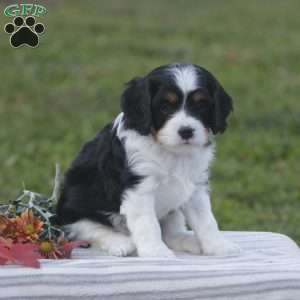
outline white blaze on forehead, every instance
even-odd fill
[[[173,73],[177,86],[181,89],[185,96],[186,95],[197,88],[197,75],[193,66],[185,66],[183,67],[176,67],[172,68],[171,72]]]

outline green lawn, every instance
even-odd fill
[[[8,37],[1,29],[0,38],[0,143],[0,198],[3,203],[15,197],[24,182],[27,188],[46,193],[50,191],[55,162],[59,162],[65,169],[86,140],[94,136],[101,127],[119,112],[119,97],[124,83],[133,77],[147,72],[158,65],[178,61],[192,62],[206,67],[216,75],[235,100],[235,111],[230,120],[229,130],[222,136],[218,137],[218,149],[211,176],[213,205],[222,228],[230,230],[257,230],[282,232],[300,241],[300,134],[300,20],[299,16],[300,4],[299,0],[239,1],[173,1],[123,1],[38,1],[48,7],[48,15],[40,19],[47,26],[38,49],[23,48],[14,49],[9,46]],[[1,28],[11,19],[1,15]],[[2,11],[5,5],[1,1],[0,7]]]

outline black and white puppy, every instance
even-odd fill
[[[137,250],[138,256],[149,257],[173,257],[173,250],[209,255],[223,255],[239,252],[239,247],[226,240],[220,232],[211,209],[208,182],[208,167],[214,155],[213,135],[224,132],[226,128],[226,119],[232,109],[232,100],[212,74],[203,68],[192,64],[171,64],[155,69],[146,76],[133,79],[128,84],[121,98],[122,113],[110,124],[105,127],[94,139],[85,144],[83,148],[66,173],[62,192],[57,208],[57,213],[61,224],[67,225],[71,237],[90,241],[92,245],[111,255],[126,256]],[[194,231],[191,235],[187,230],[186,224]]]

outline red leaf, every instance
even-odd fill
[[[82,247],[86,247],[90,244],[88,242],[80,240],[76,240],[78,241],[73,241],[65,242],[62,247],[64,253],[64,257],[66,258],[70,258],[71,256],[72,251],[74,248],[84,246]]]
[[[5,259],[0,257],[0,265],[4,265],[9,261]]]
[[[14,262],[18,263],[22,265],[35,268],[39,268],[40,264],[38,260],[41,256],[39,252],[38,251],[38,247],[36,244],[28,243],[24,244],[18,243],[17,244],[13,244],[11,248],[11,252],[14,258]]]
[[[38,246],[34,244],[27,243],[27,244],[18,243],[14,244],[10,244],[9,247],[0,240],[0,263],[1,265],[9,263],[20,264],[26,266],[35,268],[39,268],[40,264],[38,260],[41,256],[39,252],[38,251]]]
[[[7,247],[1,243],[0,244],[0,258],[3,263],[3,264],[9,261],[14,261],[15,258],[14,257],[12,253],[11,254],[11,249]]]

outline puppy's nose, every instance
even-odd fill
[[[194,129],[190,127],[184,126],[186,127],[181,127],[178,131],[178,133],[182,139],[187,140],[193,137],[193,135]]]

